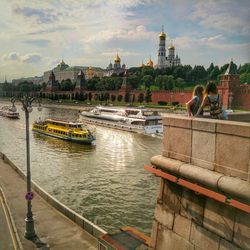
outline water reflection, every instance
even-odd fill
[[[72,153],[77,153],[88,152],[94,150],[95,150],[96,146],[93,144],[91,145],[74,143],[56,138],[49,136],[44,135],[36,133],[33,133],[34,142],[35,144],[40,146],[44,146],[48,148],[48,150],[58,151],[60,152],[62,151]]]
[[[106,230],[112,230],[126,225],[135,227],[147,233],[150,232],[156,200],[158,187],[158,179],[144,171],[143,164],[150,164],[150,158],[154,155],[161,154],[162,148],[162,142],[157,138],[110,129],[97,126],[95,133],[96,137],[95,146],[72,143],[48,136],[36,134],[31,132],[30,138],[31,142],[31,158],[32,178],[47,191],[56,197],[60,201],[88,219],[96,223]],[[21,118],[19,121],[6,119],[0,117],[0,151],[4,152],[15,164],[25,171],[25,124],[23,112],[20,112]],[[41,116],[41,118],[50,117],[76,120],[78,117],[78,110],[69,110],[62,108],[44,108],[41,114],[35,108],[30,117],[30,125]],[[20,111],[20,106],[16,106]]]

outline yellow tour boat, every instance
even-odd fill
[[[88,128],[84,126],[84,124],[80,122],[73,122],[65,121],[54,119],[48,119],[44,120],[40,120],[33,123],[32,129],[34,132],[54,137],[65,140],[70,141],[87,144],[91,144],[94,139],[95,141],[95,138]]]

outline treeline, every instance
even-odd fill
[[[214,81],[219,83],[221,75],[224,74],[229,64],[226,64],[221,67],[215,66],[212,62],[206,70],[203,66],[197,65],[193,67],[189,65],[183,65],[165,68],[166,69],[155,69],[151,67],[143,66],[145,67],[133,67],[128,70],[129,75],[127,81],[132,87],[134,89],[145,91],[149,89],[150,91],[159,90],[168,90],[192,88],[195,84],[204,84],[208,81]],[[120,89],[123,80],[122,75],[117,75],[113,74],[112,76],[103,78],[95,77],[84,82],[85,89],[92,91],[108,91]],[[35,85],[32,83],[25,81],[20,83],[16,86],[10,83],[4,83],[0,84],[0,91],[5,92],[13,92],[18,91],[23,92],[40,91],[46,88],[46,83],[39,85]],[[235,69],[240,76],[240,82],[250,84],[250,63],[248,63],[238,67],[234,64]],[[72,91],[75,87],[75,83],[68,79],[58,83],[59,90],[66,91]]]

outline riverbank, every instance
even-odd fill
[[[11,215],[13,221],[22,246],[26,250],[35,249],[40,244],[41,249],[81,249],[97,249],[98,243],[97,239],[84,230],[79,226],[49,204],[36,192],[35,197],[32,201],[33,216],[35,221],[35,229],[39,240],[37,240],[36,245],[30,241],[24,238],[26,211],[26,201],[24,197],[26,192],[26,183],[20,175],[8,163],[8,159],[1,155],[0,164],[0,184],[6,198]],[[2,230],[4,226],[2,223],[0,226]]]

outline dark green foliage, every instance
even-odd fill
[[[158,104],[161,105],[167,105],[167,102],[165,101],[158,101]]]
[[[152,97],[152,93],[151,93],[150,89],[148,89],[146,90],[145,99],[146,103],[152,102],[152,98],[150,97]]]
[[[121,102],[123,98],[123,96],[122,95],[118,95],[117,100],[119,102]]]
[[[128,102],[130,102],[130,94],[131,93],[127,92],[124,97],[124,101],[127,103]]]
[[[140,93],[138,97],[138,102],[141,103],[144,101],[144,94],[142,93]]]

